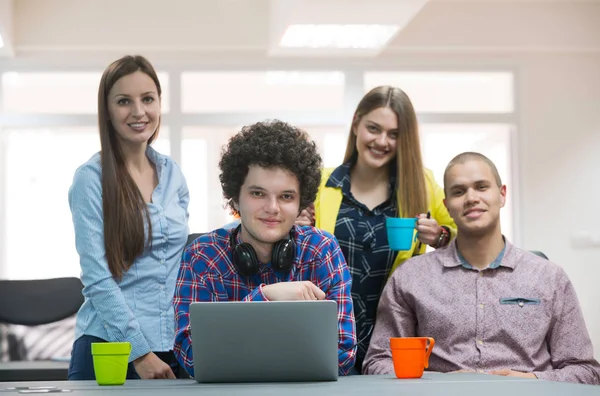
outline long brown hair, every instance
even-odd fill
[[[427,211],[427,191],[419,138],[417,117],[410,99],[401,89],[389,86],[380,86],[373,89],[366,94],[357,106],[348,138],[344,159],[344,163],[350,162],[354,165],[357,159],[356,136],[353,131],[357,126],[363,116],[380,107],[388,107],[396,113],[398,124],[397,151],[395,161],[390,162],[390,166],[397,165],[396,179],[396,192],[398,207],[398,215],[404,217],[411,217]]]
[[[110,119],[108,108],[108,95],[113,86],[120,78],[138,71],[145,73],[153,80],[156,85],[158,95],[161,96],[161,87],[156,72],[148,60],[141,56],[125,56],[109,65],[103,74],[100,82],[98,94],[98,117],[101,146],[103,218],[104,226],[104,245],[108,266],[114,278],[121,280],[124,272],[130,268],[134,261],[145,250],[145,223],[147,227],[147,242],[150,247],[152,230],[149,212],[146,204],[138,187],[127,170],[124,155],[115,129]],[[159,125],[148,141],[149,145],[158,135],[160,124],[159,119]]]

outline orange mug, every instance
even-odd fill
[[[428,363],[430,355],[435,344],[435,339],[428,337],[404,337],[400,338],[390,338],[390,345],[396,378],[421,378],[425,368],[428,368]]]

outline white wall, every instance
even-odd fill
[[[519,93],[521,117],[520,145],[521,209],[523,244],[525,248],[543,250],[554,261],[563,266],[575,285],[595,348],[596,358],[600,357],[600,248],[574,249],[569,239],[577,232],[587,232],[600,239],[600,215],[597,209],[600,199],[600,86],[600,53],[584,55],[568,54],[526,56],[520,63]]]

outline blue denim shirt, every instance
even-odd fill
[[[76,317],[75,340],[83,335],[90,335],[114,342],[129,341],[132,346],[129,360],[133,361],[151,351],[167,351],[172,349],[174,341],[174,311],[172,301],[182,253],[188,234],[188,214],[189,192],[183,175],[178,165],[170,158],[160,154],[148,146],[147,155],[157,169],[158,184],[152,194],[152,203],[148,204],[152,227],[152,247],[139,256],[120,281],[112,277],[105,256],[103,220],[100,153],[96,154],[88,161],[77,169],[69,193],[69,200],[75,231],[76,248],[80,257],[81,275],[85,300]]]

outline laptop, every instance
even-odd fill
[[[316,301],[230,302],[198,302],[190,304],[190,320],[195,379],[199,382],[293,382],[316,381],[338,381],[338,336],[337,303],[329,300]]]

